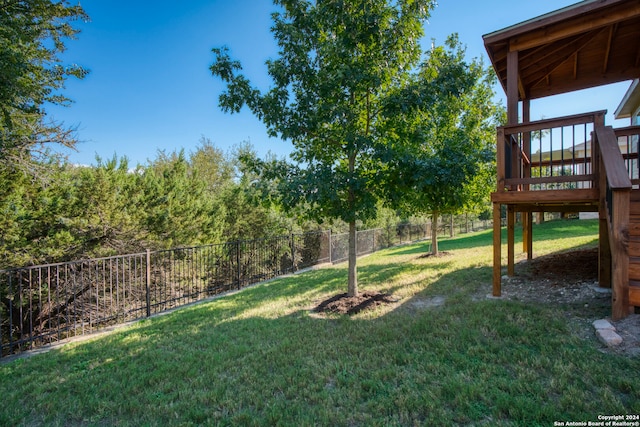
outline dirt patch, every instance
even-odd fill
[[[516,267],[516,275],[512,277],[503,276],[502,294],[506,299],[528,302],[550,303],[552,302],[564,304],[577,305],[583,304],[601,306],[610,305],[610,290],[600,288],[598,284],[598,249],[586,249],[544,256],[528,261],[520,262]]]
[[[595,330],[592,324],[596,319],[608,318],[623,340],[622,344],[610,348],[603,346],[602,351],[640,357],[640,314],[635,314],[616,322],[610,320],[611,304],[611,289],[601,288],[598,283],[598,249],[594,248],[566,252],[544,256],[528,261],[519,262],[516,266],[516,276],[502,278],[502,298],[530,303],[557,304],[576,334],[585,339],[595,339]]]
[[[451,253],[446,251],[439,251],[438,254],[434,254],[431,252],[423,254],[418,257],[418,259],[431,258],[438,258],[447,257],[451,255]]]
[[[349,297],[346,293],[337,295],[322,302],[315,307],[313,311],[319,313],[331,313],[353,315],[366,310],[371,310],[381,305],[398,303],[398,299],[389,294],[373,292],[363,292],[353,297]]]

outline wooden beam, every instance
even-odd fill
[[[640,307],[640,287],[630,287],[629,290],[629,304],[635,306]]]
[[[577,52],[592,42],[602,31],[593,31],[568,40],[561,40],[552,44],[540,49],[535,49],[541,53],[534,55],[524,55],[520,54],[519,58],[521,63],[531,64],[531,66],[526,67],[520,71],[524,80],[529,80],[531,76],[543,70],[551,67],[556,68],[557,66],[573,56]]]
[[[507,208],[507,264],[507,274],[511,277],[515,275],[515,255],[514,251],[515,247],[515,223],[516,213],[514,208],[511,204]]]
[[[581,204],[598,203],[599,199],[599,191],[595,188],[589,189],[548,190],[521,192],[508,191],[492,193],[491,196],[492,202],[507,204],[515,204],[519,203],[538,204],[552,203],[561,204]]]
[[[507,56],[507,125],[513,125],[518,123],[518,110],[519,96],[518,81],[519,77],[518,60],[518,52],[509,52]]]
[[[527,259],[531,260],[533,256],[532,251],[532,232],[533,216],[531,212],[525,212],[522,214],[523,222],[523,250],[527,255]],[[523,115],[523,123],[530,123],[530,99],[523,99],[522,107]],[[531,134],[526,132],[523,136],[523,145],[522,150],[524,151],[525,155],[531,157]],[[531,177],[531,165],[524,165],[523,176],[526,179]],[[522,186],[524,191],[529,191],[530,187],[529,183]]]
[[[536,73],[530,73],[527,77],[527,81],[536,74],[538,74],[538,76],[533,77],[531,82],[526,86],[531,87],[535,87],[544,81],[548,84],[551,74],[568,61],[569,61],[574,54],[578,52],[600,34],[599,30],[594,32],[588,33],[588,37],[580,38],[581,42],[573,47],[562,55],[557,57],[554,61],[548,64],[538,64],[536,67]],[[577,79],[577,72],[576,77]]]
[[[525,252],[526,252],[528,261],[533,259],[533,212],[527,212],[523,214],[527,217],[526,223],[527,233],[528,238],[526,242]]]
[[[613,38],[615,34],[615,32],[617,28],[617,23],[612,25],[609,28],[609,32],[606,46],[605,50],[604,59],[603,70],[603,74],[606,74],[608,68],[609,60]]]
[[[582,182],[593,181],[596,175],[590,174],[587,175],[570,175],[558,176],[525,178],[509,179],[505,179],[505,184],[514,186],[517,185],[524,185],[528,186],[532,184],[547,184],[554,183],[552,184],[563,183]],[[560,160],[552,162],[545,162],[542,164],[548,165],[550,164],[557,165],[561,164]],[[534,166],[541,164],[538,162],[533,162]]]
[[[524,123],[504,126],[504,134],[509,135],[519,133],[529,132],[543,129],[547,129],[595,122],[606,115],[607,110],[600,110],[591,112],[567,116],[556,118],[546,119]]]
[[[522,79],[519,75],[518,80],[518,88],[520,99],[524,100],[525,99],[527,98],[527,92],[522,80]]]
[[[629,203],[629,197],[630,191],[613,191],[613,215],[611,223],[613,236],[612,255],[613,264],[612,291],[612,317],[614,321],[625,317],[629,314],[629,267],[628,244]]]
[[[600,74],[596,75],[582,76],[580,74],[576,80],[564,80],[560,83],[552,86],[548,75],[538,86],[528,86],[527,91],[527,96],[532,99],[536,99],[549,96],[610,84],[634,79],[640,77],[640,65],[634,67],[622,70],[612,71],[604,75]]]
[[[497,191],[501,192],[505,190],[505,173],[506,175],[505,166],[505,136],[503,127],[499,127],[497,130],[497,181]]]
[[[497,297],[501,296],[501,205],[495,202],[493,205],[493,277],[492,292],[493,296]]]
[[[599,256],[598,265],[598,276],[599,286],[605,288],[611,288],[611,251],[609,243],[608,228],[606,218],[599,218],[599,243],[598,252]]]
[[[598,212],[598,204],[571,204],[567,205],[549,204],[515,204],[514,207],[517,212],[526,213],[543,212],[568,213],[591,212]]]
[[[619,148],[617,139],[611,126],[596,126],[595,130],[604,168],[602,172],[606,172],[607,176],[608,186],[612,189],[631,189],[631,183]]]
[[[488,46],[502,44],[508,39],[542,28],[550,27],[558,23],[561,23],[580,15],[584,16],[590,13],[596,13],[604,9],[610,9],[624,7],[626,3],[634,0],[601,0],[597,2],[585,2],[532,19],[521,24],[515,25],[499,31],[483,35],[484,44]],[[619,5],[623,6],[617,7]]]
[[[608,26],[640,15],[640,4],[623,4],[615,8],[608,8],[607,13],[594,14],[590,14],[568,19],[549,26],[542,26],[522,34],[511,37],[509,43],[509,51],[520,51],[533,48],[559,40],[568,37]]]

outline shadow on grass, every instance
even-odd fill
[[[541,224],[534,224],[533,229],[533,236],[534,242],[541,242],[555,240],[564,236],[569,235],[572,237],[583,237],[597,235],[598,229],[598,224],[597,220],[575,220],[562,220],[548,221]],[[493,245],[493,230],[484,230],[482,231],[466,234],[451,238],[438,238],[438,246],[440,251],[467,249]],[[404,255],[423,253],[429,252],[430,246],[430,242],[425,241],[421,243],[394,248],[387,250],[387,256]],[[522,243],[522,228],[516,225],[514,237],[516,243]],[[506,230],[503,226],[502,231],[502,243],[506,244]]]
[[[394,309],[378,316],[312,317],[304,306],[315,297],[344,291],[347,282],[345,268],[326,268],[256,286],[233,295],[142,322],[109,336],[0,367],[0,386],[4,404],[0,410],[0,425],[45,425],[49,424],[132,425],[204,424],[215,425],[439,425],[444,418],[454,424],[548,425],[559,419],[595,419],[599,413],[639,413],[640,385],[627,375],[640,369],[640,361],[604,356],[589,343],[571,336],[562,317],[549,307],[477,297],[490,293],[491,268],[486,265],[451,270],[450,260],[434,259],[383,265],[384,257],[360,268],[363,283],[390,283],[390,290],[413,285],[417,290]],[[393,285],[400,278],[426,269],[439,269],[443,274],[425,280],[419,277]],[[275,301],[287,308],[281,313],[277,307],[270,313],[245,315]],[[438,295],[445,298],[440,305],[424,304]]]
[[[89,342],[70,345],[43,355],[0,366],[0,392],[3,396],[0,425],[440,425],[444,419],[453,424],[549,425],[560,419],[595,419],[599,413],[640,413],[640,383],[628,373],[640,370],[640,360],[601,354],[592,342],[574,337],[555,307],[484,298],[491,292],[492,267],[486,263],[468,267],[455,267],[473,242],[491,241],[490,236],[473,235],[443,242],[453,253],[450,258],[417,258],[427,248],[421,244],[394,249],[368,258],[359,268],[362,287],[396,293],[412,290],[392,309],[370,315],[315,317],[308,311],[314,303],[346,290],[347,272],[343,266],[325,268],[264,283],[224,297],[141,322],[129,328]]]

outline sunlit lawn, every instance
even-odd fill
[[[397,305],[354,316],[320,316],[309,311],[318,302],[346,289],[346,265],[337,265],[266,283],[223,298],[150,319],[89,342],[70,344],[48,353],[0,365],[0,425],[403,425],[553,425],[553,421],[597,421],[598,415],[640,414],[640,360],[601,352],[596,338],[579,338],[562,314],[571,308],[554,305],[535,305],[483,298],[491,292],[491,231],[441,241],[441,249],[451,254],[440,258],[418,258],[427,246],[419,244],[394,248],[360,259],[360,289],[390,292],[399,298]],[[534,252],[538,255],[597,243],[597,221],[557,221],[534,227]],[[607,314],[596,311],[582,314],[595,320]],[[429,306],[436,296],[444,300],[444,306]]]

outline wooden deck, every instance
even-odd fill
[[[498,180],[497,191],[490,195],[494,208],[494,277],[493,294],[498,297],[501,293],[501,206],[507,206],[507,275],[514,275],[515,246],[514,235],[516,216],[520,213],[523,229],[523,250],[532,259],[532,212],[598,212],[600,222],[599,279],[601,286],[612,287],[612,316],[617,319],[625,316],[636,306],[640,307],[640,189],[633,190],[632,178],[640,176],[638,153],[639,126],[625,128],[617,132],[604,124],[604,111],[589,113],[498,128],[498,160],[497,164]],[[625,154],[620,150],[624,146]]]
[[[530,100],[633,79],[640,77],[640,3],[636,0],[585,0],[575,4],[483,36],[486,49],[499,80],[507,96],[507,126],[497,128],[497,189],[492,195],[494,226],[494,295],[501,295],[501,207],[507,206],[507,274],[513,275],[515,221],[518,211],[522,220],[523,234],[523,249],[530,259],[532,255],[532,212],[547,211],[571,212],[580,211],[598,211],[599,224],[600,284],[612,287],[612,316],[617,319],[626,316],[633,305],[640,305],[640,266],[640,201],[635,200],[640,182],[638,147],[639,129],[629,129],[616,133],[604,123],[605,111],[532,122],[530,118]],[[626,138],[626,151],[621,151],[620,138]]]
[[[519,212],[597,212],[599,208],[599,191],[596,187],[587,189],[548,190],[538,191],[513,191],[495,192],[491,194],[491,202],[496,203],[513,206]]]

